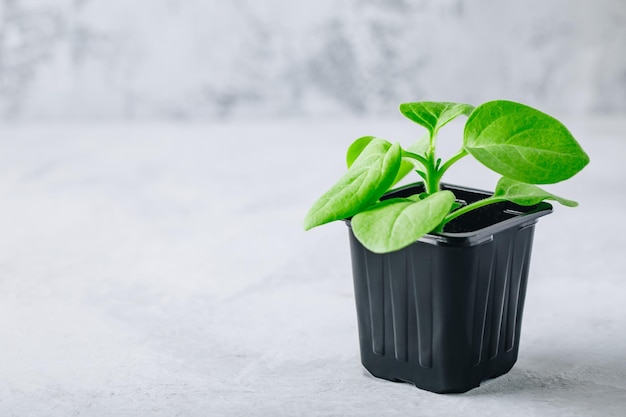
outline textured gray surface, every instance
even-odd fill
[[[417,134],[416,128],[398,117],[388,121],[256,123],[247,125],[39,126],[0,127],[0,415],[4,417],[43,416],[370,416],[374,415],[467,416],[623,416],[626,405],[626,318],[624,275],[626,271],[623,186],[626,179],[626,123],[618,120],[564,119],[590,154],[593,163],[572,181],[549,189],[581,202],[579,209],[556,208],[556,213],[541,219],[537,227],[518,363],[510,373],[463,395],[435,395],[409,385],[378,380],[368,375],[359,362],[352,283],[345,225],[335,224],[306,233],[301,230],[302,217],[313,200],[343,171],[343,151],[351,140],[364,134],[377,134],[406,143]],[[495,177],[464,159],[469,175],[453,167],[449,181],[488,188],[495,184]],[[443,152],[453,151],[459,142],[442,140]],[[458,134],[458,124],[445,131]]]
[[[550,111],[587,112],[626,112],[626,3],[622,0],[419,0],[319,0],[307,3],[283,0],[133,0],[1,0],[0,5],[0,117],[26,120],[159,119],[202,119],[331,114],[394,114],[397,103],[409,100],[446,100],[476,103],[495,98],[519,100]]]

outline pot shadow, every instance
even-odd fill
[[[583,355],[559,356],[552,354],[537,354],[517,363],[510,372],[494,379],[483,381],[479,387],[464,394],[469,397],[504,397],[526,399],[540,402],[545,401],[557,406],[560,405],[569,409],[574,409],[598,412],[602,410],[601,414],[593,414],[607,416],[611,415],[622,416],[626,407],[626,358],[613,356],[605,358],[600,362]]]

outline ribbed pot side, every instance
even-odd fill
[[[496,377],[509,371],[517,360],[522,319],[535,222],[517,224],[493,234],[490,239],[475,244],[449,245],[427,240],[420,240],[402,250],[386,254],[375,254],[363,247],[350,230],[350,242],[362,365],[374,376],[394,381],[408,381],[423,389],[439,393],[464,392],[478,386],[483,380]]]

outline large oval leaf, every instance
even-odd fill
[[[354,234],[361,243],[372,252],[379,253],[386,253],[401,249],[411,244],[427,233],[435,229],[443,220],[450,210],[455,200],[454,194],[449,191],[439,191],[417,202],[410,199],[397,199],[385,200],[354,216],[351,223]]]
[[[443,126],[455,118],[463,114],[468,115],[472,112],[473,106],[466,104],[447,102],[432,102],[425,101],[421,102],[404,103],[399,106],[400,111],[404,116],[428,129],[431,137],[435,136],[438,130]]]
[[[305,230],[336,220],[344,219],[353,215],[375,203],[388,189],[392,184],[398,172],[402,158],[399,144],[392,145],[387,141],[380,139],[374,139],[363,150],[341,179],[315,202],[305,217],[304,224]]]
[[[529,206],[537,204],[545,200],[551,200],[556,201],[563,205],[570,207],[574,207],[579,206],[577,202],[560,197],[550,193],[534,185],[520,182],[504,177],[499,180],[493,197],[497,198],[501,198],[523,206]]]
[[[464,139],[464,148],[481,163],[499,174],[522,182],[536,184],[546,184],[559,182],[569,178],[578,172],[589,162],[589,158],[565,126],[554,118],[533,108],[518,103],[507,101],[491,101],[477,107],[470,116],[465,126]]]

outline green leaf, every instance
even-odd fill
[[[415,142],[405,149],[403,149],[403,156],[404,160],[409,160],[412,164],[412,169],[416,169],[422,171],[426,171],[427,167],[416,157],[421,157],[427,159],[426,154],[429,148],[429,138],[428,134],[424,134]]]
[[[381,139],[373,139],[360,154],[341,179],[315,202],[304,219],[304,226],[305,230],[336,220],[347,218],[356,214],[376,202],[388,189],[392,184],[400,167],[401,159],[401,149],[398,143],[393,144]]]
[[[349,147],[347,151],[346,158],[348,169],[371,141],[372,142],[376,138],[373,136],[365,136],[355,140]]]
[[[544,190],[537,186],[520,182],[504,177],[502,177],[497,184],[493,197],[498,198],[502,198],[517,204],[525,206],[529,206],[537,204],[545,200],[551,200],[556,201],[565,206],[572,207],[578,206],[577,202],[559,197]]]
[[[571,134],[563,124],[550,116],[530,107],[510,101],[491,101],[477,107],[470,116],[465,126],[464,139],[464,149],[485,166],[502,175],[522,182],[534,184],[546,184],[559,182],[571,177],[588,164],[589,158]]]
[[[423,156],[425,155],[429,148],[429,134],[424,134],[415,142],[406,148],[407,151]]]
[[[408,200],[415,202],[417,202],[423,199],[429,195],[426,193],[422,193],[418,194],[414,194],[403,199]]]
[[[372,142],[376,138],[373,136],[365,136],[355,140],[349,147],[346,156],[346,160],[348,169],[371,141]],[[401,164],[400,168],[392,185],[396,184],[417,167],[421,167],[424,165],[412,158],[403,158]],[[407,150],[422,155],[428,150],[428,135],[423,135],[419,140],[408,147]]]
[[[461,115],[468,115],[473,111],[473,106],[466,104],[447,102],[431,102],[425,101],[423,102],[404,103],[400,105],[400,111],[404,116],[428,129],[431,138],[435,136],[440,128],[455,118]]]
[[[449,191],[439,191],[417,202],[410,199],[392,199],[383,201],[354,216],[351,222],[353,231],[358,240],[371,251],[377,253],[386,253],[401,249],[411,244],[427,233],[432,231],[439,225],[450,210],[455,200],[454,194]]]
[[[376,138],[373,136],[365,136],[355,140],[349,147],[346,156],[346,161],[348,168],[350,167],[370,142],[371,142]],[[392,186],[396,184],[404,178],[417,167],[423,167],[423,165],[418,161],[412,158],[403,158],[397,174],[392,184]],[[428,135],[423,135],[418,141],[409,146],[408,150],[414,153],[423,154],[427,151],[429,145],[428,142]]]
[[[401,161],[401,164],[397,174],[392,184],[392,186],[396,184],[405,177],[411,172],[415,169],[415,165],[414,160],[404,159],[404,157]]]

